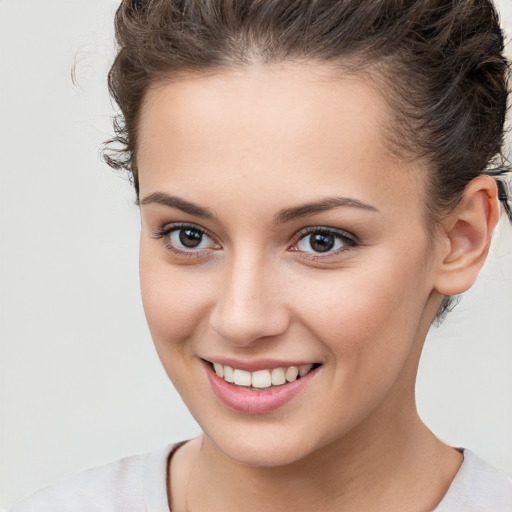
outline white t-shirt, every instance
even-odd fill
[[[167,484],[167,470],[169,457],[178,445],[170,445],[152,453],[124,458],[107,465],[88,470],[59,484],[38,491],[25,501],[13,508],[10,512],[169,512]],[[463,451],[464,460],[447,493],[433,512],[512,512],[512,480],[504,473],[494,468],[467,449]]]

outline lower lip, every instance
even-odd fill
[[[224,379],[217,376],[210,364],[205,362],[206,373],[213,391],[218,398],[227,406],[237,411],[250,414],[261,414],[273,411],[283,406],[304,390],[311,380],[316,374],[319,368],[312,370],[307,374],[294,381],[279,386],[258,390],[241,387],[228,383]]]

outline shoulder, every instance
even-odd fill
[[[147,499],[151,493],[151,500],[159,500],[167,504],[166,485],[166,474],[167,460],[175,446],[171,445],[151,453],[127,457],[106,465],[87,470],[62,482],[40,490],[8,512],[135,512],[150,510],[166,510],[156,507],[148,506]],[[148,494],[148,486],[154,487]]]
[[[512,512],[512,479],[502,471],[494,467],[469,450],[464,449],[464,461],[444,498],[434,512],[486,512],[490,511],[497,512]]]

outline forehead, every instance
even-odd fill
[[[397,186],[412,187],[416,203],[421,193],[417,174],[388,150],[386,134],[392,119],[385,100],[372,84],[357,76],[337,76],[326,66],[288,64],[277,66],[251,66],[242,70],[234,70],[207,75],[193,75],[154,85],[146,95],[140,117],[138,159],[141,196],[166,187],[185,189],[193,181],[208,193],[220,184],[233,188],[237,182],[240,187],[268,195],[270,190],[281,189],[280,198],[309,199],[308,194],[333,194],[332,188],[340,186],[353,195],[364,196],[366,202],[395,191]]]

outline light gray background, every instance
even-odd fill
[[[114,0],[0,0],[0,352],[0,506],[8,506],[33,490],[82,469],[198,434],[199,430],[168,381],[156,357],[145,322],[138,290],[137,261],[138,214],[129,184],[101,163],[97,148],[111,133],[109,117],[112,111],[104,83],[113,52],[112,17],[117,4]],[[512,227],[502,222],[488,264],[476,287],[472,290],[440,329],[433,329],[424,354],[418,382],[418,402],[422,417],[441,438],[454,445],[467,446],[512,474]],[[512,0],[499,0],[505,26],[512,27]],[[72,86],[69,72],[76,58],[79,87]]]

